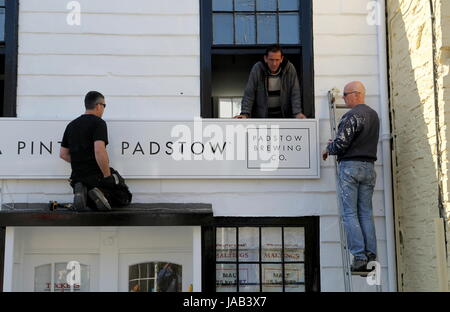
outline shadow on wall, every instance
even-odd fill
[[[428,1],[417,0],[407,1],[393,0],[388,2],[388,29],[389,45],[391,121],[394,137],[393,178],[396,225],[398,279],[400,291],[438,291],[435,232],[434,219],[439,217],[437,160],[436,155],[436,134],[433,78],[431,14]]]

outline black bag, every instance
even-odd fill
[[[122,176],[120,175],[118,171],[113,168],[110,168],[111,176],[107,178],[102,179],[100,182],[100,187],[106,194],[105,195],[112,206],[119,207],[127,206],[131,203],[132,199],[132,195]]]

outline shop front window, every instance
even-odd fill
[[[182,284],[182,266],[177,264],[164,262],[148,262],[146,263],[142,263],[129,266],[129,292],[181,292]]]
[[[216,291],[221,292],[305,292],[305,229],[301,227],[216,227]]]

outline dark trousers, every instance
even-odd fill
[[[75,183],[80,182],[87,187],[88,193],[92,189],[96,187],[101,190],[108,201],[113,208],[118,206],[115,199],[116,197],[115,192],[117,191],[113,188],[109,187],[100,184],[103,177],[102,175],[93,175],[88,177],[79,178],[71,180],[70,185],[74,188]],[[96,206],[94,202],[87,196],[87,206],[91,208],[95,208]]]

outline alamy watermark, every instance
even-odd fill
[[[380,26],[381,24],[381,6],[379,2],[374,0],[375,1],[369,1],[366,8],[368,12],[368,14],[366,18],[367,24],[370,26]]]
[[[373,285],[380,286],[381,284],[381,264],[377,261],[372,261],[367,264],[367,269],[372,271],[367,274],[366,281],[369,286],[375,286]]]
[[[66,9],[71,11],[67,14],[66,21],[69,26],[80,26],[81,24],[81,4],[77,1],[72,1],[67,4]]]

